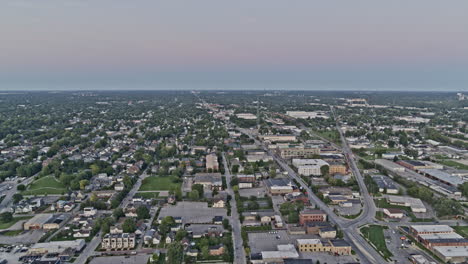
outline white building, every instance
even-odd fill
[[[299,175],[310,176],[318,176],[322,175],[321,168],[323,166],[328,166],[329,164],[323,160],[319,159],[294,159],[293,158],[292,163],[298,170]]]

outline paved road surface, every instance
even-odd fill
[[[263,147],[266,152],[273,157],[276,162],[286,171],[287,171],[289,176],[297,181],[307,192],[309,199],[317,205],[321,209],[326,212],[331,222],[337,224],[341,229],[345,235],[344,239],[352,245],[353,245],[360,259],[361,263],[387,263],[360,235],[358,229],[359,226],[371,222],[372,219],[369,219],[372,211],[368,209],[366,214],[364,210],[360,217],[354,220],[350,220],[342,218],[336,215],[331,208],[330,208],[315,195],[310,188],[289,166],[282,158],[273,153],[265,146],[254,137],[249,130],[238,128],[238,130],[255,140],[255,143]],[[375,211],[375,206],[371,200],[373,206]],[[365,192],[367,190],[364,185]],[[375,214],[373,214],[371,218],[373,218]]]
[[[95,255],[100,255],[100,253],[94,251],[101,241],[101,232],[99,232],[91,241],[91,242],[87,244],[86,248],[83,251],[75,261],[74,263],[80,264],[84,264],[88,258],[89,257]],[[130,202],[133,196],[138,190],[141,186],[142,180],[148,176],[146,173],[142,173],[144,174],[140,175],[137,181],[132,188],[125,198],[122,201],[120,206],[121,208],[125,208]]]
[[[9,190],[4,191],[0,194],[5,194],[5,198],[3,200],[0,204],[0,212],[2,212],[6,210],[10,204],[12,200],[13,195],[16,193],[18,193],[17,188],[18,185],[21,184],[25,185],[25,186],[31,183],[38,174],[36,174],[26,179],[19,183],[18,183],[15,181],[9,183],[9,184],[12,188]]]
[[[234,248],[234,263],[246,263],[246,257],[243,245],[243,242],[241,234],[241,227],[237,207],[236,201],[234,197],[234,193],[230,185],[231,177],[230,169],[228,166],[224,151],[222,155],[223,158],[223,162],[225,170],[226,181],[228,185],[227,193],[232,196],[231,202],[231,210],[230,223],[232,227],[233,240]]]

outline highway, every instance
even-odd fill
[[[228,186],[227,191],[232,198],[230,201],[231,205],[231,210],[230,223],[232,227],[232,231],[234,248],[234,263],[246,264],[246,257],[243,245],[243,242],[241,234],[241,230],[240,219],[238,214],[236,200],[234,197],[234,191],[230,185],[231,177],[230,169],[227,163],[224,151],[222,154],[223,159],[223,163],[225,170],[226,181]]]

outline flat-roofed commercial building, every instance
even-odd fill
[[[213,153],[206,156],[206,168],[207,170],[218,171],[219,169],[219,167],[218,158],[216,154]]]
[[[296,145],[278,146],[277,148],[277,152],[281,157],[285,159],[296,158],[309,158],[315,155],[320,155],[320,150],[319,146],[315,145],[305,145],[299,144],[301,145]]]
[[[399,191],[394,182],[389,177],[382,175],[376,175],[372,176],[373,181],[376,183],[379,189],[379,192],[383,193],[385,192],[389,194],[398,194]]]
[[[258,137],[264,141],[275,142],[295,142],[297,139],[295,135],[262,135]]]
[[[31,230],[42,229],[45,223],[46,224],[51,218],[52,220],[53,216],[52,214],[37,214],[32,218],[30,219],[26,222],[23,225],[24,230]]]
[[[397,196],[391,195],[387,195],[387,200],[390,204],[403,206],[410,207],[411,211],[417,213],[425,213],[427,210],[423,203],[420,199],[416,198],[408,197]]]
[[[310,210],[306,209],[306,210],[301,211],[299,215],[299,221],[300,225],[303,225],[308,222],[325,222],[327,219],[327,215],[324,211],[320,210]]]
[[[396,163],[406,168],[413,170],[417,170],[427,168],[429,168],[427,164],[423,162],[414,160],[400,160]]]
[[[464,183],[465,181],[462,177],[454,176],[444,171],[437,169],[421,169],[420,172],[422,174],[426,177],[432,179],[436,180],[442,183],[452,186],[457,186]]]
[[[437,246],[468,246],[468,240],[456,233],[441,233],[439,234],[422,234],[418,236],[420,242],[430,249]]]
[[[270,194],[274,195],[292,193],[294,189],[292,183],[289,179],[281,178],[271,178],[265,181],[265,182],[270,193]]]
[[[351,255],[351,246],[345,241],[340,239],[323,241],[319,239],[297,239],[297,246],[300,252],[328,252],[339,255]]]
[[[411,225],[410,228],[410,232],[415,236],[417,236],[427,234],[440,234],[447,233],[445,234],[454,233],[454,229],[447,225]]]
[[[328,119],[329,117],[326,112],[322,111],[309,112],[303,111],[288,111],[287,110],[286,115],[290,116],[294,118],[306,119],[311,118],[317,118]]]
[[[468,247],[466,246],[438,246],[433,248],[433,252],[443,260],[446,262],[455,263],[467,263],[468,259]]]
[[[375,163],[384,167],[384,168],[396,173],[399,172],[404,172],[406,168],[392,161],[384,159],[377,159],[376,158]]]
[[[261,262],[252,261],[252,263],[283,263],[284,259],[294,259],[299,258],[299,255],[296,249],[293,244],[288,244],[286,245],[277,245],[277,250],[275,251],[261,251],[260,256],[261,254]]]
[[[35,254],[56,253],[60,253],[69,248],[77,252],[81,251],[84,247],[85,247],[86,243],[84,239],[76,239],[78,240],[57,241],[38,243],[34,244],[28,251],[29,254]]]
[[[343,174],[343,175],[347,173],[347,168],[345,164],[336,162],[331,162],[333,163],[329,163],[329,173],[330,175],[339,174]]]

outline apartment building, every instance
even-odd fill
[[[101,246],[102,249],[111,250],[118,250],[133,249],[135,246],[135,234],[131,233],[120,233],[116,234],[107,234],[103,237],[102,241]]]

